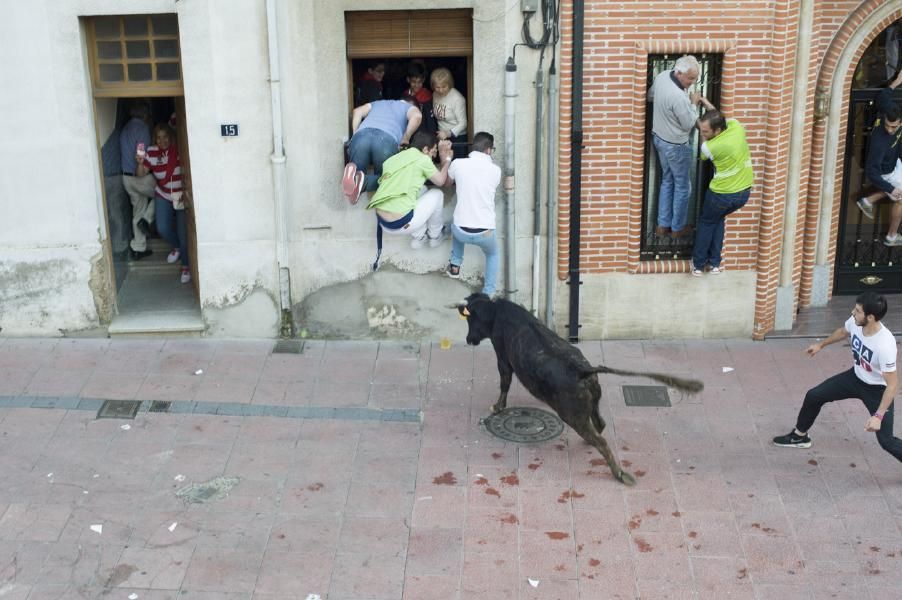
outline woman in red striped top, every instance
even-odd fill
[[[182,267],[180,278],[182,283],[188,283],[191,279],[187,246],[187,224],[185,211],[173,209],[173,193],[180,195],[182,191],[182,180],[178,149],[175,139],[175,132],[167,123],[160,123],[154,128],[153,137],[156,144],[147,148],[145,157],[138,156],[136,176],[142,176],[149,172],[153,174],[156,180],[155,195],[155,209],[156,227],[162,237],[172,245],[172,250],[167,258],[167,262],[174,263],[180,259]]]

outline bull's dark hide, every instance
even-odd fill
[[[649,377],[686,392],[693,393],[703,390],[702,382],[656,373],[627,371],[591,365],[578,348],[565,341],[541,323],[523,307],[503,299],[492,300],[484,294],[472,294],[457,309],[468,321],[467,344],[477,345],[484,339],[489,338],[496,353],[501,389],[500,397],[492,408],[494,414],[505,409],[513,373],[531,394],[548,405],[587,442],[596,448],[605,458],[615,478],[629,486],[635,483],[634,478],[623,470],[601,433],[606,425],[598,413],[598,403],[602,392],[596,374],[601,373]]]

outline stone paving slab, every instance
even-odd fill
[[[857,400],[826,406],[813,430],[811,450],[776,449],[769,439],[790,429],[806,388],[849,365],[849,349],[836,345],[810,360],[803,340],[604,341],[579,344],[591,362],[622,368],[667,371],[704,380],[707,389],[694,397],[671,393],[671,408],[627,407],[620,386],[648,381],[604,376],[600,413],[607,423],[606,438],[639,483],[630,489],[614,481],[602,459],[570,430],[544,445],[515,445],[490,436],[479,424],[498,395],[498,378],[491,346],[442,348],[426,343],[306,341],[303,354],[271,354],[273,340],[140,339],[0,339],[0,599],[100,598],[265,600],[286,598],[348,600],[691,598],[848,598],[877,600],[902,597],[902,468],[863,429],[866,413]],[[240,479],[225,498],[189,505],[175,495],[179,488],[221,477]],[[135,419],[96,419],[97,410],[106,399],[141,400]],[[516,381],[508,404],[541,407]],[[153,401],[171,401],[168,412],[148,412]]]

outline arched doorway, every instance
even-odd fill
[[[900,56],[902,48],[902,21],[897,21],[879,33],[862,54],[852,78],[848,108],[840,208],[833,290],[835,295],[856,294],[867,289],[888,293],[902,292],[902,247],[892,247],[882,243],[889,224],[891,203],[885,199],[876,204],[873,221],[865,216],[855,205],[859,198],[876,190],[865,178],[865,170],[871,133],[878,124],[879,113],[875,101],[878,94],[893,79],[902,67]],[[902,85],[895,92],[895,101],[902,104]]]

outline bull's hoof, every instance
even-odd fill
[[[632,475],[625,471],[621,471],[617,479],[624,484],[628,486],[633,486],[636,484],[636,480]]]
[[[496,404],[491,407],[491,409],[492,415],[496,415],[502,412],[505,408],[506,407]]]

